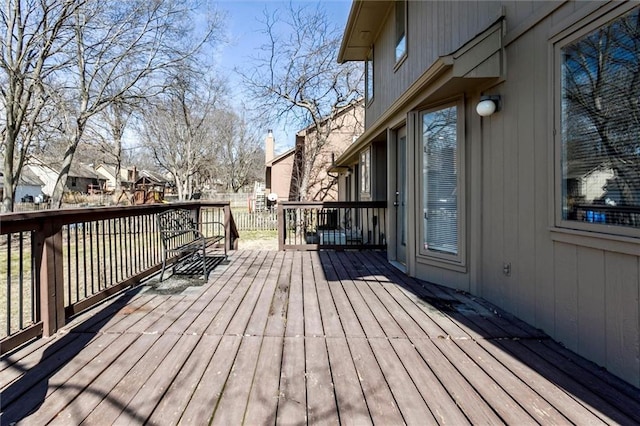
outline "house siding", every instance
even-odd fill
[[[611,250],[593,248],[586,245],[554,241],[549,230],[553,223],[554,164],[553,147],[553,92],[552,35],[564,24],[575,22],[588,11],[580,9],[581,4],[568,3],[506,46],[507,75],[505,81],[490,91],[502,94],[503,104],[501,113],[484,119],[482,138],[482,243],[481,276],[478,293],[512,313],[545,331],[571,349],[626,379],[636,386],[640,385],[640,338],[639,321],[640,257],[617,252],[613,242]],[[501,271],[505,263],[511,263],[511,273],[508,277]],[[507,6],[507,22],[511,15]]]
[[[394,33],[395,29],[394,10],[390,12],[389,18],[384,25],[380,36],[375,43],[374,76],[374,99],[368,106],[365,118],[366,127],[371,126],[393,103],[438,57],[451,53],[499,18],[502,10],[500,2],[479,1],[421,2],[410,1],[407,8],[408,18],[407,33],[408,43],[406,60],[396,68],[394,48]],[[525,2],[534,3],[538,7],[543,7],[541,2]]]
[[[270,186],[266,191],[277,194],[280,201],[286,201],[289,199],[289,195],[291,183],[291,178],[293,167],[293,159],[294,157],[293,152],[291,154],[282,159],[270,166]]]
[[[598,14],[624,4],[604,2],[463,2],[436,1],[432,2],[410,2],[408,9],[408,57],[396,70],[393,45],[394,18],[391,10],[375,44],[375,97],[366,109],[366,129],[375,126],[392,130],[405,120],[408,124],[407,148],[410,153],[409,178],[419,180],[421,166],[417,130],[411,130],[411,110],[396,107],[397,115],[380,124],[381,117],[439,57],[453,52],[502,16],[505,21],[504,78],[496,79],[492,86],[483,86],[459,94],[464,98],[465,152],[465,225],[466,230],[464,263],[458,267],[448,267],[418,255],[418,244],[415,240],[408,254],[407,269],[410,274],[429,281],[478,294],[549,334],[572,350],[602,366],[636,386],[640,386],[640,242],[637,238],[608,236],[596,233],[576,232],[555,228],[555,173],[554,104],[554,38],[575,24],[583,22],[590,13]],[[481,120],[474,111],[481,93],[501,94],[501,112]],[[420,206],[413,204],[409,208],[413,215],[409,228],[414,239],[420,239]],[[421,194],[419,183],[414,181],[409,189],[417,204]],[[392,180],[396,169],[387,161],[387,179]],[[510,275],[503,272],[504,264],[511,265]],[[432,106],[425,99],[421,106]]]

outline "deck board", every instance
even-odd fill
[[[278,404],[276,424],[281,425],[293,425],[306,424],[307,414],[306,408],[307,404],[307,398],[305,382],[305,373],[306,369],[304,339],[300,338],[293,338],[285,337],[284,341]]]
[[[466,340],[459,340],[454,343],[471,359],[475,361],[478,366],[500,386],[502,390],[512,397],[537,423],[544,424],[552,424],[556,425],[569,423],[567,419],[547,401],[538,395],[529,385],[513,374],[497,360],[492,357],[480,347],[476,341]]]
[[[291,283],[292,262],[293,252],[285,252],[282,267],[278,275],[276,287],[273,296],[266,321],[266,325],[264,333],[267,336],[284,336],[285,332],[288,307],[288,300]]]
[[[408,277],[385,262],[383,254],[372,252],[288,252],[236,251],[212,271],[207,281],[184,279],[171,291],[171,276],[163,284],[153,281],[106,301],[103,305],[80,315],[57,335],[19,349],[0,358],[1,424],[53,424],[306,424],[557,424],[640,423],[640,391],[562,347],[536,329],[493,307],[487,301]]]
[[[349,347],[345,338],[340,337],[326,339],[327,348],[331,367],[332,380],[335,384],[335,393],[340,423],[344,425],[364,425],[371,424],[371,417],[364,396],[356,369],[354,364],[351,360],[352,358]]]
[[[312,256],[311,264],[316,282],[316,290],[321,313],[325,336],[330,337],[344,337],[344,333],[338,312],[329,287],[329,283],[326,278],[320,260],[317,256]]]
[[[279,279],[279,275],[282,265],[284,259],[283,252],[278,252],[273,260],[271,267],[266,273],[264,286],[260,295],[259,300],[255,307],[245,331],[246,335],[264,335],[271,308],[273,304],[275,291]]]
[[[326,339],[312,336],[313,337],[305,337],[305,370],[307,402],[307,416],[309,424],[328,425],[339,425],[339,420],[330,367],[326,346]]]
[[[289,285],[288,301],[287,302],[288,306],[285,324],[285,336],[290,337],[303,336],[305,331],[304,318],[304,303],[302,281],[302,252],[294,252],[292,263],[291,274]]]
[[[435,419],[402,363],[401,363],[389,341],[385,339],[370,339],[369,343],[379,364],[382,371],[397,402],[404,421],[408,425],[414,425],[435,424]]]
[[[242,340],[235,360],[227,379],[223,392],[217,405],[212,404],[208,404],[204,407],[210,409],[215,406],[215,413],[212,409],[211,413],[215,415],[211,424],[216,425],[236,425],[241,424],[245,414],[250,392],[253,383],[263,337],[259,336],[245,336]],[[198,419],[203,417],[194,416],[195,422],[188,422],[192,424],[199,422]],[[203,383],[207,388],[207,382]]]
[[[76,373],[63,382],[55,377],[46,385],[57,388],[51,394],[46,397],[33,415],[28,418],[28,424],[45,424],[55,417],[72,403],[78,395],[86,395],[93,392],[82,392],[86,389],[91,389],[94,382],[98,377],[113,377],[117,379],[123,376],[130,365],[129,362],[139,359],[158,337],[156,336],[142,336],[131,334],[125,335],[116,340],[81,368],[78,368]],[[80,419],[70,418],[69,423],[79,423]],[[72,409],[78,409],[80,405],[72,404]],[[76,357],[67,366],[79,361]],[[101,393],[100,388],[96,392]]]
[[[416,339],[413,343],[423,359],[446,389],[448,393],[460,408],[472,424],[488,424],[495,425],[504,423],[501,419],[490,405],[486,403],[478,392],[465,378],[455,365],[440,352],[432,339]]]
[[[150,417],[180,372],[183,366],[195,347],[198,341],[197,336],[181,335],[179,340],[165,358],[158,365],[144,385],[129,402],[116,420],[116,424],[130,423],[130,414],[133,409],[139,418],[146,419]],[[166,423],[165,418],[159,417],[158,423]],[[190,395],[185,392],[184,395]]]
[[[347,340],[353,359],[363,392],[373,423],[378,424],[403,424],[403,419],[398,408],[398,404],[379,365],[367,340],[362,338],[352,338]]]
[[[455,341],[444,339],[437,339],[432,341],[438,348],[461,373],[465,378],[478,392],[507,424],[535,424],[534,420],[507,392],[499,386],[493,378],[487,374],[468,357],[458,346]]]
[[[233,315],[224,333],[229,334],[244,335],[248,324],[260,297],[268,275],[259,271],[251,280],[249,284],[249,288],[241,302],[237,310]],[[264,270],[268,271],[273,262],[275,252],[267,252],[268,254],[262,261],[261,268],[264,264]]]
[[[325,334],[320,309],[313,268],[311,266],[311,252],[303,252],[302,265],[302,286],[305,336],[324,336]]]
[[[439,424],[462,425],[469,424],[469,421],[461,410],[426,364],[422,362],[419,354],[409,340],[403,339],[393,339],[390,342],[402,362],[404,366],[410,366],[407,370],[418,390],[427,404],[432,414]]]
[[[190,413],[185,413],[185,409],[192,398],[203,376],[215,378],[225,365],[224,360],[221,361],[219,355],[216,359],[217,365],[211,365],[210,362],[221,340],[221,336],[204,336],[184,335],[188,338],[189,344],[181,347],[181,351],[188,351],[186,360],[179,360],[177,374],[169,378],[171,382],[159,403],[148,418],[150,424],[177,424],[181,417],[189,417]],[[230,337],[225,342],[222,352],[230,356],[233,351],[233,343],[239,344],[239,339]],[[196,397],[206,396],[205,392],[199,393]],[[227,362],[230,366],[233,359]],[[212,393],[216,390],[212,389]]]
[[[283,348],[283,337],[277,336],[267,336],[263,338],[257,365],[259,366],[256,371],[244,418],[245,424],[256,424],[263,423],[274,424],[276,419],[279,395],[280,371]]]

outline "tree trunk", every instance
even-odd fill
[[[2,212],[12,212],[14,208],[16,183],[14,181],[14,165],[13,161],[16,136],[14,132],[9,128],[7,128],[6,133],[3,172],[3,185],[2,208]]]
[[[51,203],[52,208],[61,208],[64,193],[72,162],[79,143],[84,126],[78,124],[78,128],[74,136],[74,139],[69,146],[66,151],[62,162],[62,166],[57,179],[52,196]]]

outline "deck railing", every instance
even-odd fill
[[[358,249],[386,249],[386,228],[387,224],[386,209],[387,205],[386,201],[376,201],[374,202],[280,202],[278,209],[278,234],[280,250]]]
[[[219,221],[225,223],[228,238],[225,242],[228,250],[236,248],[238,232],[228,203],[193,202],[141,206],[54,210],[42,212],[0,214],[0,314],[0,353],[4,353],[33,338],[52,335],[72,316],[90,307],[109,296],[127,287],[137,284],[144,278],[158,271],[161,264],[161,249],[156,217],[159,212],[174,208],[186,208],[203,221]]]

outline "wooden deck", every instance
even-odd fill
[[[139,287],[77,319],[54,338],[41,340],[3,357],[0,366],[2,424],[140,424],[320,424],[535,424],[640,423],[640,392],[568,351],[538,331],[498,311],[484,301],[406,277],[388,265],[381,254],[369,252],[303,252],[239,251],[230,256],[229,263],[218,266],[204,285],[163,290],[149,286]]]

